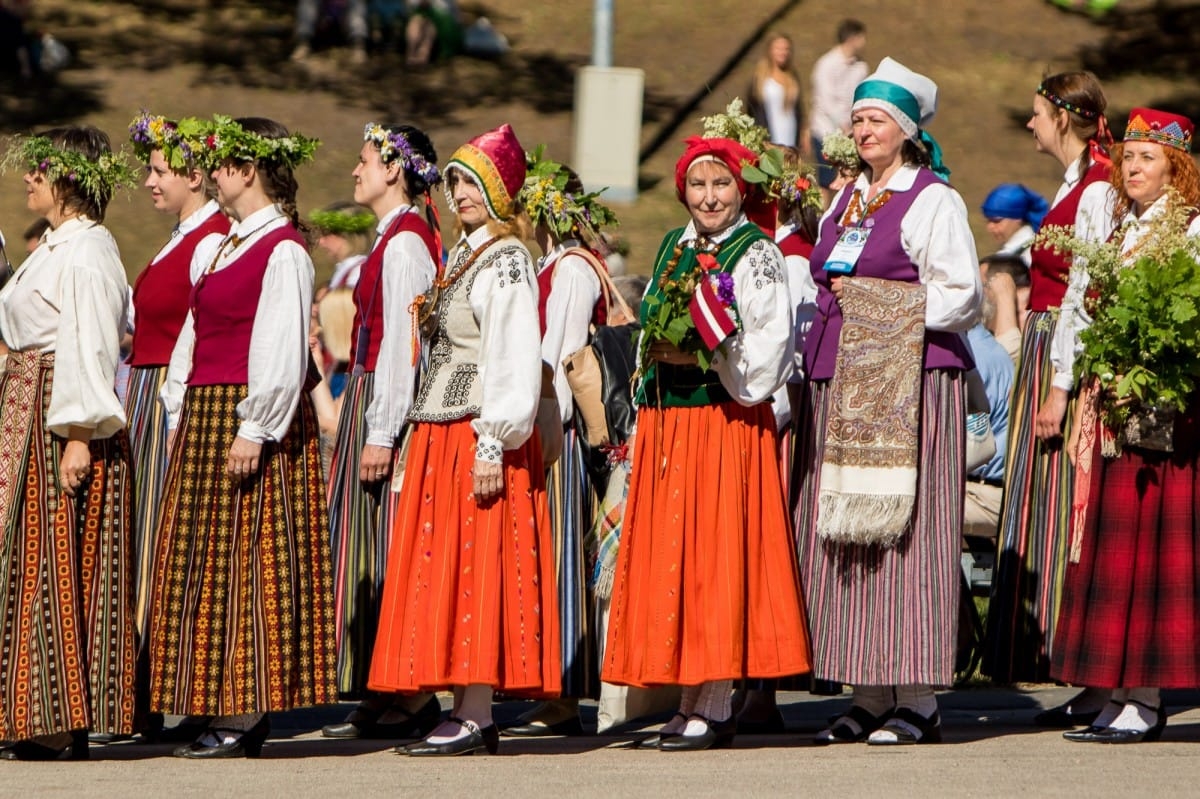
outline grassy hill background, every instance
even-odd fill
[[[941,141],[953,181],[970,207],[981,252],[991,251],[977,210],[987,192],[999,181],[1021,181],[1050,196],[1062,177],[1057,162],[1036,153],[1025,125],[1034,89],[1044,72],[1083,66],[1099,73],[1110,97],[1109,119],[1119,133],[1130,106],[1155,105],[1200,118],[1200,88],[1193,77],[1200,60],[1200,3],[1181,0],[1124,0],[1117,13],[1099,22],[1059,10],[1044,0],[709,0],[640,2],[616,1],[615,64],[645,70],[646,88],[640,197],[633,204],[616,206],[635,270],[645,271],[664,232],[685,219],[670,178],[682,137],[699,131],[699,116],[721,110],[733,96],[745,93],[764,30],[781,30],[793,36],[802,77],[833,42],[834,27],[844,15],[860,18],[868,25],[868,61],[873,65],[887,54],[932,77],[940,86],[940,111],[929,129]],[[350,196],[362,125],[369,120],[411,122],[429,131],[443,159],[467,138],[503,122],[511,122],[527,149],[542,141],[555,158],[571,157],[574,71],[590,60],[592,0],[464,3],[467,18],[484,15],[511,41],[512,52],[495,62],[466,58],[412,71],[394,49],[380,47],[366,66],[353,66],[341,49],[322,50],[302,65],[288,61],[294,3],[289,0],[38,0],[30,27],[51,32],[73,50],[73,63],[51,81],[34,85],[0,84],[0,132],[30,131],[60,122],[90,122],[123,142],[127,123],[141,107],[169,115],[266,115],[324,141],[316,162],[299,171],[301,212]],[[107,221],[119,241],[130,276],[136,274],[165,239],[173,222],[154,212],[144,191],[113,201]],[[0,226],[12,240],[30,220],[19,175],[0,176]],[[318,262],[319,277],[330,265]]]

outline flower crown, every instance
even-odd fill
[[[215,168],[228,159],[241,162],[264,161],[295,167],[312,160],[321,141],[295,133],[275,138],[248,131],[230,117],[222,115],[214,115],[212,119],[198,124],[196,132],[203,148],[202,158],[206,168]]]
[[[106,202],[117,189],[134,185],[137,181],[137,174],[127,161],[124,152],[104,153],[94,161],[82,153],[58,147],[51,139],[41,136],[19,136],[13,138],[0,164],[0,172],[6,172],[14,168],[40,173],[51,183],[66,180],[75,185],[81,193],[98,203]]]
[[[384,164],[389,164],[398,159],[403,169],[419,176],[429,186],[437,185],[441,180],[439,168],[413,149],[404,133],[391,131],[377,123],[367,123],[364,129],[364,142],[372,142],[379,148],[381,160]]]
[[[700,118],[704,127],[702,138],[726,138],[738,142],[759,156],[764,152],[769,141],[769,133],[767,129],[757,124],[753,118],[743,112],[743,103],[739,97],[735,97],[728,105],[725,112]]]
[[[843,170],[857,174],[862,166],[859,153],[852,137],[840,131],[836,131],[829,134],[823,139],[821,154],[825,161],[835,168]]]
[[[203,149],[200,133],[203,122],[190,118],[175,122],[143,110],[129,125],[130,138],[136,157],[143,162],[148,162],[153,151],[160,150],[171,169],[182,170],[192,164],[195,153]]]
[[[560,238],[568,238],[576,229],[587,239],[594,241],[599,238],[599,229],[619,224],[614,212],[598,200],[603,191],[577,194],[565,190],[572,175],[565,166],[544,157],[544,145],[538,145],[533,151],[526,154],[527,171],[525,180],[518,196],[534,226],[544,224]]]
[[[743,164],[741,175],[744,181],[761,186],[767,197],[780,200],[796,208],[807,206],[819,212],[823,206],[822,198],[812,167],[798,160],[790,164],[785,161],[784,151],[777,148],[771,148],[759,156],[759,165]]]
[[[376,225],[376,219],[373,213],[364,209],[355,211],[343,210],[318,210],[311,213],[309,219],[315,228],[323,233],[337,235],[350,235],[367,233]]]

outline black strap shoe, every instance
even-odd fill
[[[499,739],[499,728],[493,723],[482,729],[475,722],[451,716],[447,720],[457,724],[468,731],[468,735],[443,743],[434,743],[424,740],[395,749],[395,753],[413,756],[453,756],[473,754],[478,751],[485,751],[489,754],[497,754]]]

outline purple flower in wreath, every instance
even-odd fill
[[[732,275],[725,272],[717,274],[717,295],[719,300],[725,305],[730,307],[734,305],[735,301],[734,280]]]

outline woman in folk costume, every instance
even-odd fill
[[[960,582],[960,555],[965,473],[965,390],[961,375],[973,365],[962,335],[975,319],[982,295],[973,238],[961,196],[948,184],[938,144],[923,128],[936,111],[937,86],[929,79],[886,57],[876,71],[856,87],[850,123],[864,169],[854,182],[841,189],[823,217],[812,261],[819,290],[817,313],[804,345],[808,395],[797,416],[810,431],[798,433],[796,464],[799,492],[796,519],[801,570],[813,626],[814,676],[854,686],[851,709],[818,734],[817,743],[914,744],[940,741],[940,722],[934,688],[953,681]]]
[[[694,302],[710,297],[714,276],[725,299],[716,311],[725,321],[710,338],[711,369],[700,369],[697,351],[684,351],[665,340],[644,340],[632,474],[614,582],[602,675],[607,682],[637,686],[681,685],[679,713],[648,744],[665,751],[704,749],[731,745],[736,723],[730,710],[733,680],[802,674],[809,670],[809,644],[781,473],[775,420],[769,400],[792,370],[792,318],[784,259],[776,244],[747,216],[747,211],[771,230],[774,210],[742,176],[742,166],[757,163],[755,154],[732,139],[692,137],[676,166],[676,194],[692,216],[689,224],[665,236],[641,313],[643,325],[651,321],[650,309],[681,281],[700,279]],[[701,309],[697,330],[709,318]]]
[[[554,388],[564,430],[564,449],[547,474],[547,493],[554,539],[563,669],[562,698],[540,703],[503,731],[509,736],[582,735],[577,700],[597,696],[599,665],[595,660],[596,646],[591,628],[592,602],[588,592],[584,538],[593,521],[595,497],[585,464],[585,454],[574,427],[575,405],[562,361],[589,343],[592,325],[606,323],[599,272],[607,267],[594,248],[601,228],[616,221],[611,211],[596,200],[598,195],[586,193],[574,170],[542,157],[542,146],[528,155],[528,173],[519,198],[531,222],[543,256],[538,263],[539,307],[542,338],[542,360],[554,369]]]
[[[309,367],[308,331],[314,271],[296,215],[293,167],[310,159],[317,144],[269,119],[215,117],[208,127],[203,158],[212,166],[220,203],[234,220],[231,235],[213,246],[199,245],[194,256],[198,274],[163,392],[173,439],[157,546],[150,608],[151,710],[214,717],[200,738],[175,750],[175,756],[200,759],[257,756],[270,729],[268,712],[336,702],[333,599],[326,511],[315,412],[305,387]]]
[[[391,490],[393,465],[417,383],[420,341],[412,309],[413,303],[428,292],[439,273],[441,245],[430,189],[442,181],[433,146],[425,133],[410,125],[386,126],[367,124],[355,172],[354,201],[371,209],[378,221],[376,241],[363,265],[354,293],[356,311],[351,356],[352,367],[333,457],[329,490],[330,530],[333,543],[338,651],[338,691],[345,697],[362,698],[360,704],[343,723],[323,727],[323,736],[332,738],[385,737],[418,737],[431,731],[440,717],[440,704],[428,692],[408,697],[369,693],[366,689],[388,551],[390,514],[397,495]]]
[[[1051,361],[1051,345],[1072,259],[1039,242],[1031,250],[1029,308],[1010,410],[997,560],[988,615],[983,671],[999,682],[1047,682],[1066,559],[1066,534],[1072,498],[1073,470],[1062,449],[1062,432],[1070,424],[1069,399],[1073,376],[1059,373]],[[1046,77],[1036,91],[1029,126],[1039,150],[1056,158],[1065,170],[1065,178],[1042,225],[1070,227],[1080,238],[1103,242],[1113,230],[1109,159],[1104,146],[1111,141],[1104,115],[1106,101],[1099,82],[1089,73],[1072,72]],[[1039,725],[1066,726],[1088,723],[1107,699],[1102,692],[1090,692],[1037,717]]]
[[[460,146],[444,169],[446,193],[463,231],[443,274],[417,311],[431,332],[428,370],[423,376],[408,419],[413,423],[402,486],[394,516],[378,630],[367,687],[374,691],[407,694],[453,689],[452,715],[422,741],[395,749],[399,755],[432,756],[498,751],[498,730],[492,719],[492,692],[552,698],[560,691],[561,672],[552,542],[539,437],[533,432],[542,379],[535,276],[531,257],[520,240],[529,229],[516,198],[525,176],[525,154],[509,125],[503,125]]]
[[[1200,530],[1196,524],[1200,486],[1200,400],[1193,391],[1184,410],[1175,414],[1168,447],[1133,438],[1128,429],[1112,430],[1098,417],[1104,403],[1094,382],[1083,385],[1078,418],[1069,448],[1076,464],[1077,493],[1061,611],[1054,644],[1052,677],[1065,682],[1111,690],[1111,697],[1087,729],[1064,732],[1066,739],[1083,742],[1126,743],[1157,740],[1167,720],[1160,689],[1200,686],[1200,577],[1195,566],[1200,553]],[[1193,262],[1200,258],[1200,172],[1190,154],[1194,125],[1186,117],[1146,108],[1132,109],[1123,142],[1113,149],[1113,175],[1122,257],[1127,268],[1153,269],[1183,248]],[[1071,373],[1080,346],[1079,336],[1106,297],[1090,300],[1088,272],[1074,268],[1054,345],[1056,367]],[[1102,450],[1103,438],[1121,444],[1119,455]],[[1199,356],[1193,351],[1182,356],[1194,360]]]
[[[64,127],[15,141],[3,163],[24,168],[28,209],[51,223],[41,242],[0,292],[0,335],[9,348],[6,371],[0,383],[0,522],[4,528],[0,570],[6,577],[0,592],[0,620],[6,633],[0,645],[0,739],[8,742],[0,755],[12,759],[87,758],[87,730],[115,736],[134,732],[136,624],[130,465],[124,413],[113,387],[126,311],[128,288],[116,243],[102,223],[113,190],[135,178],[132,170],[112,154],[108,137],[93,127]]]
[[[230,223],[215,201],[215,186],[194,159],[193,149],[200,145],[185,134],[195,120],[185,120],[182,133],[177,122],[143,112],[130,124],[130,136],[136,154],[146,165],[145,187],[149,190],[156,210],[176,216],[177,222],[169,239],[133,283],[134,328],[129,359],[131,370],[125,404],[134,474],[134,522],[137,575],[138,627],[144,659],[148,619],[147,613],[159,516],[167,467],[167,415],[159,398],[172,352],[189,309],[189,300],[195,278],[193,254],[202,241],[212,249],[228,234]],[[176,734],[189,741],[204,730],[186,724],[164,737],[174,740]],[[161,717],[146,719],[144,732],[162,741]],[[139,691],[148,688],[142,681]]]

